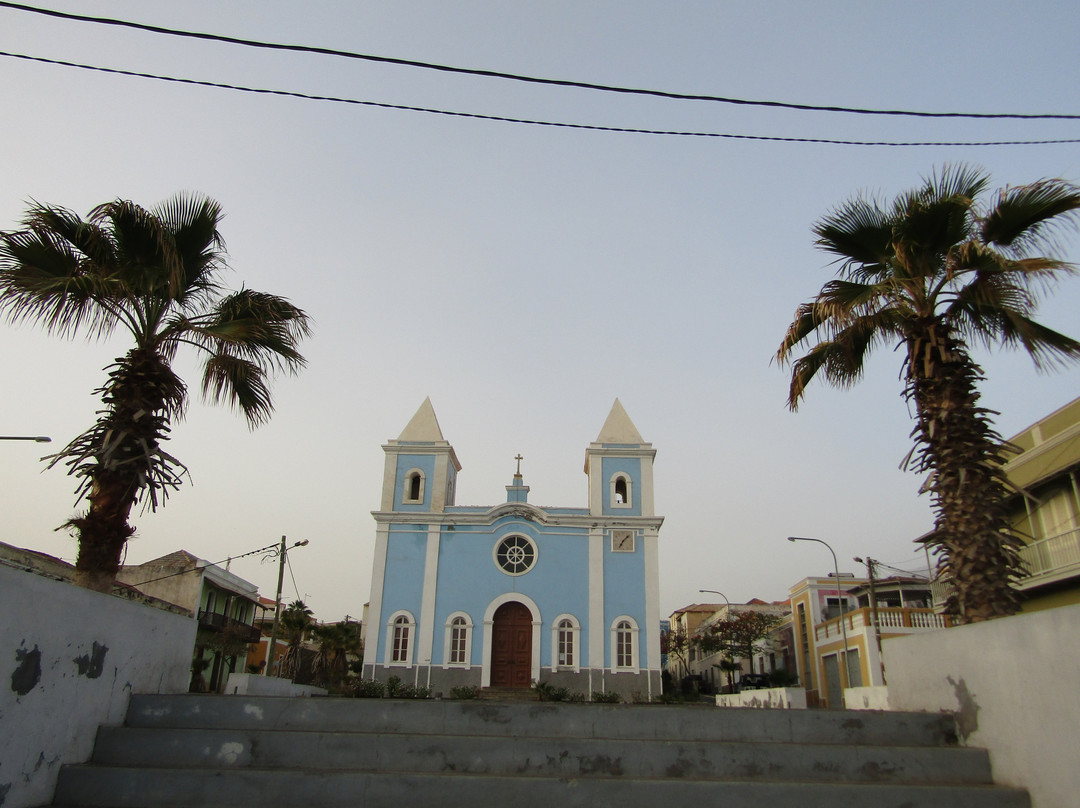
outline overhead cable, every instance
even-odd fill
[[[718,96],[624,87],[587,82],[536,77],[498,71],[459,67],[421,61],[373,55],[323,47],[266,42],[210,33],[188,31],[111,18],[82,15],[0,1],[0,7],[29,12],[67,20],[120,27],[166,35],[265,49],[324,55],[459,74],[545,85],[682,100],[699,101],[794,110],[884,116],[939,118],[998,119],[1044,120],[1051,119],[1080,120],[1080,114],[970,113],[875,109],[742,99]]]
[[[866,141],[757,135],[618,127],[515,118],[345,98],[271,89],[251,87],[116,69],[0,51],[0,56],[99,72],[257,94],[272,95],[345,104],[526,125],[633,134],[815,144],[857,146],[900,147],[928,147],[1023,146],[1080,143],[1080,139],[1062,139],[995,141],[909,141]]]

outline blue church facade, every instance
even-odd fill
[[[585,449],[588,507],[537,507],[530,503],[519,465],[502,503],[492,506],[457,506],[454,499],[460,466],[454,449],[443,437],[429,399],[425,401],[398,438],[385,444],[385,471],[380,511],[374,512],[377,529],[364,658],[364,677],[385,680],[394,674],[406,682],[446,693],[458,686],[526,688],[539,681],[585,694],[615,692],[626,698],[656,699],[660,694],[661,666],[659,638],[658,533],[663,520],[653,511],[653,447],[642,438],[617,399],[597,439]]]

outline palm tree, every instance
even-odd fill
[[[313,662],[313,671],[317,680],[327,685],[337,685],[344,681],[348,674],[349,655],[356,657],[362,656],[362,641],[360,637],[360,624],[348,620],[339,623],[316,626],[312,632],[319,645],[316,657]]]
[[[105,405],[96,424],[51,458],[50,467],[62,462],[79,481],[75,498],[88,500],[88,509],[64,524],[78,536],[77,581],[88,588],[107,591],[115,577],[123,547],[135,530],[127,521],[137,502],[154,511],[181,482],[187,468],[162,448],[172,421],[183,418],[188,388],[170,366],[181,345],[194,346],[203,356],[202,392],[209,401],[237,406],[252,428],[267,420],[273,409],[268,381],[274,370],[298,371],[305,363],[296,346],[309,332],[306,314],[282,298],[246,289],[230,293],[220,285],[219,276],[226,267],[224,245],[218,226],[223,214],[217,202],[197,195],[179,195],[151,210],[122,199],[96,207],[85,220],[65,208],[32,204],[18,231],[0,233],[0,310],[10,322],[31,321],[62,337],[104,338],[119,329],[133,337],[134,346],[107,369],[108,379],[98,391]]]
[[[978,383],[984,376],[969,351],[972,342],[1025,348],[1039,368],[1080,357],[1080,343],[1034,321],[1039,287],[1075,270],[1063,260],[1038,254],[1054,247],[1054,237],[1063,225],[1076,225],[1080,188],[1056,179],[1000,190],[987,207],[978,201],[989,181],[984,173],[966,166],[946,167],[886,207],[860,194],[815,224],[816,246],[837,257],[839,272],[812,300],[799,306],[775,357],[785,365],[795,349],[813,336],[818,342],[792,362],[788,406],[795,411],[811,379],[820,374],[828,383],[844,389],[861,379],[867,355],[880,346],[905,348],[905,395],[916,411],[915,444],[907,462],[918,472],[928,472],[936,526],[927,539],[938,555],[942,577],[952,586],[947,608],[964,623],[1015,613],[1020,604],[1012,583],[1022,572],[1018,551],[1023,539],[1010,526],[1003,504],[1007,494],[1002,441],[992,426],[992,413],[979,405]]]
[[[283,610],[280,621],[284,638],[287,642],[287,647],[282,659],[279,675],[285,678],[295,679],[300,671],[302,653],[301,648],[305,636],[313,624],[313,612],[302,600],[296,600]]]

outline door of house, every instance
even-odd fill
[[[491,674],[490,682],[492,687],[527,688],[531,686],[532,640],[533,627],[531,612],[520,602],[508,602],[497,609],[493,618]]]

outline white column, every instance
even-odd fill
[[[373,673],[378,657],[378,650],[380,643],[385,641],[381,614],[389,529],[389,525],[379,524],[377,528],[371,587],[367,617],[364,656],[363,664],[365,673]]]
[[[439,556],[441,530],[439,525],[429,525],[426,551],[424,580],[418,630],[418,639],[416,663],[419,666],[430,667],[432,659]]]
[[[588,646],[588,665],[590,669],[603,670],[604,666],[605,642],[608,637],[605,624],[604,577],[603,573],[605,532],[602,528],[591,528],[589,538],[589,612],[587,617],[589,629]]]

